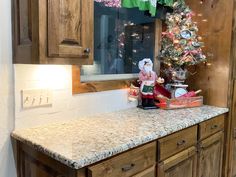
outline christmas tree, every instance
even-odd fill
[[[160,58],[163,63],[173,68],[183,68],[189,65],[195,65],[206,61],[206,56],[202,52],[202,48],[204,44],[201,37],[197,35],[198,30],[197,23],[193,22],[192,18],[194,14],[190,8],[186,5],[184,1],[178,0],[180,1],[175,2],[173,6],[173,13],[168,13],[166,19],[167,30],[162,33],[161,50]]]

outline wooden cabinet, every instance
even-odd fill
[[[230,156],[229,160],[230,159],[229,169],[230,173],[229,177],[236,177],[236,80],[234,80],[234,86],[233,95],[231,115],[232,119],[231,128],[233,130],[229,132],[231,133],[230,140],[231,144],[230,145],[229,156]],[[236,30],[234,30],[234,44],[236,40],[236,38],[235,34]],[[236,79],[236,73],[234,69],[234,76]],[[236,56],[236,52],[234,50],[234,57]],[[236,69],[236,63],[235,65],[235,69]],[[236,10],[236,8],[234,9]],[[234,12],[236,13],[236,11]]]
[[[224,146],[224,116],[219,116],[217,117],[199,124],[164,137],[155,141],[117,155],[116,156],[78,170],[73,169],[62,164],[22,143],[16,141],[15,149],[19,177],[222,177],[222,169]],[[236,154],[234,154],[234,160],[236,160]]]
[[[18,177],[86,177],[82,175],[81,176],[79,175],[83,170],[77,172],[76,170],[72,169],[41,153],[34,150],[30,147],[21,143],[12,141],[14,145],[15,151],[15,157],[17,160],[17,169]]]
[[[92,0],[48,0],[13,0],[13,37],[14,63],[39,64],[92,64],[93,60],[93,29],[94,21],[93,23],[94,15],[94,1]]]
[[[158,165],[158,177],[196,177],[197,167],[197,151],[196,147],[192,147],[179,153],[165,160]]]
[[[158,177],[184,177],[196,177],[197,173],[197,132],[198,126],[194,126],[187,129],[178,132],[158,140],[158,146],[159,144],[158,150],[159,154],[158,175]]]
[[[155,165],[153,166],[152,167],[147,169],[148,170],[144,170],[144,171],[137,174],[131,177],[156,177],[156,172]]]
[[[197,144],[197,126],[195,126],[178,132],[160,139],[158,140],[159,154],[158,153],[159,160],[163,160],[189,147],[193,146]]]
[[[232,177],[236,177],[236,138],[233,142],[233,147],[232,151],[233,151],[232,166]]]
[[[197,126],[192,127],[173,134],[158,140],[158,155],[159,159],[158,170],[158,177],[184,177],[197,177],[222,177],[223,150],[224,146],[224,115],[222,115],[201,123]]]
[[[199,139],[202,140],[220,131],[224,129],[224,115],[220,115],[222,116],[219,116],[215,118],[204,122],[199,125]]]
[[[113,158],[97,164],[92,166],[88,168],[89,175],[87,176],[92,177],[121,177],[119,176],[126,177],[130,177],[138,173],[143,171],[148,168],[156,164],[156,151],[157,147],[156,146],[156,142],[154,142],[138,148],[125,153]],[[150,172],[149,171],[144,173],[141,177],[147,175],[145,173],[149,174]]]
[[[222,169],[223,153],[224,139],[224,135],[222,131],[221,131],[200,142],[200,146],[198,160],[199,169],[198,172],[199,172],[198,177],[221,177],[222,175]]]

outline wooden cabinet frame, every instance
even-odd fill
[[[93,16],[94,8],[94,0],[88,0],[85,1],[81,0],[75,1],[71,0],[12,0],[12,9],[13,43],[13,64],[71,64],[78,65],[93,64],[93,35],[94,31],[93,28],[94,20]]]
[[[80,75],[80,66],[72,66],[72,93],[75,94],[85,93],[92,92],[97,92],[110,90],[123,89],[128,88],[133,80],[132,79],[128,80],[112,80],[106,81],[86,82],[81,82]],[[154,68],[156,71],[160,71],[160,64],[157,58],[158,55],[160,50],[160,43],[162,28],[162,21],[160,20],[156,20],[155,25],[155,41],[154,60]]]

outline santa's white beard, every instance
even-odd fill
[[[147,73],[151,73],[152,71],[152,66],[144,66],[144,71]]]

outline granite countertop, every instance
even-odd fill
[[[91,117],[82,118],[71,122],[60,124],[53,124],[45,126],[20,130],[15,130],[12,134],[13,137],[18,140],[31,146],[37,150],[46,154],[51,157],[72,168],[79,169],[117,154],[138,146],[165,136],[172,133],[194,125],[224,113],[228,112],[228,108],[221,108],[209,106],[202,106],[204,107],[186,109],[172,110],[150,110],[146,111],[137,108],[129,109],[111,113],[102,114]]]

